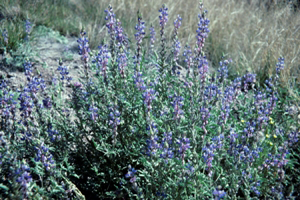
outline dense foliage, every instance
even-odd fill
[[[198,28],[194,47],[182,46],[178,37],[178,32],[184,20],[179,16],[174,20],[172,38],[166,38],[165,28],[168,23],[168,9],[165,4],[159,10],[159,34],[144,22],[140,12],[137,16],[135,40],[130,42],[111,6],[105,11],[109,38],[99,46],[99,51],[95,56],[90,50],[86,34],[83,30],[78,41],[80,53],[86,77],[79,82],[73,80],[62,60],[58,64],[57,71],[60,75],[60,80],[53,80],[53,85],[49,88],[41,75],[33,70],[30,58],[26,59],[23,66],[27,82],[24,87],[14,91],[3,79],[0,86],[0,110],[1,116],[0,139],[0,194],[3,199],[75,198],[84,199],[107,199],[111,198],[128,199],[250,199],[286,199],[299,196],[299,162],[299,129],[294,106],[286,107],[289,97],[282,98],[279,79],[280,72],[284,67],[284,58],[279,58],[275,74],[267,80],[263,86],[256,84],[256,74],[248,73],[231,81],[228,77],[228,67],[232,64],[230,59],[222,58],[217,73],[211,72],[203,48],[208,35],[210,22],[201,2],[199,3]],[[31,22],[25,21],[26,40],[30,40]],[[72,95],[70,99],[61,98],[63,93],[68,87],[72,87]],[[143,47],[143,40],[146,34],[149,29],[150,44],[148,49]],[[1,41],[4,47],[9,39],[7,32],[3,31]],[[180,59],[185,64],[180,67]],[[159,46],[155,43],[159,37]]]

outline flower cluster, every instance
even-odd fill
[[[70,74],[69,73],[68,68],[69,67],[63,66],[63,63],[60,59],[59,66],[57,69],[57,71],[60,71],[61,79],[63,81],[66,79],[69,83],[72,79],[72,77],[66,75]]]
[[[37,162],[41,162],[44,166],[47,171],[49,171],[54,168],[56,167],[55,162],[53,159],[53,155],[50,153],[49,148],[45,146],[43,142],[38,146],[36,146],[34,147],[36,151],[36,156],[34,160]]]
[[[48,131],[47,129],[48,135],[49,137],[51,142],[53,142],[61,139],[61,136],[57,130],[53,130],[52,124],[48,124]]]
[[[113,131],[113,142],[115,145],[117,134],[118,136],[117,128],[119,124],[120,126],[120,113],[117,108],[117,106],[112,106],[110,107],[109,108],[110,112],[109,116],[110,120],[109,121],[109,125],[112,127]]]
[[[218,187],[219,188],[215,188],[213,191],[213,194],[215,198],[215,200],[219,200],[225,197],[226,196],[226,192],[223,190],[222,190]]]
[[[85,31],[81,31],[81,34],[80,32],[81,37],[77,40],[79,49],[79,55],[81,55],[81,59],[86,63],[88,62],[89,58],[89,54],[90,50],[88,42],[88,38],[85,37],[86,33]]]
[[[137,192],[138,190],[138,186],[136,180],[136,176],[135,174],[137,173],[137,169],[136,171],[133,167],[132,168],[130,164],[128,167],[128,172],[125,176],[125,178],[130,178],[130,183],[132,184],[132,188]]]
[[[110,55],[106,45],[102,45],[97,48],[99,48],[99,52],[96,57],[94,61],[92,62],[96,62],[98,68],[96,74],[96,75],[100,75],[99,74],[101,70],[101,75],[103,76],[104,80],[105,83],[108,84],[107,68],[109,57],[110,59]]]
[[[202,53],[202,50],[204,46],[205,40],[208,36],[209,31],[208,26],[210,22],[211,21],[206,18],[207,10],[205,10],[202,12],[203,7],[203,3],[201,1],[199,4],[200,13],[198,16],[199,20],[197,32],[197,37],[196,35],[197,41],[197,46],[195,50],[196,55],[198,55],[195,57],[200,57]]]
[[[154,47],[154,45],[156,38],[155,37],[156,33],[154,28],[152,24],[151,25],[149,29],[150,33],[150,47],[149,51],[152,52]]]
[[[30,174],[30,167],[24,164],[22,164],[20,168],[19,168],[15,171],[15,175],[17,176],[16,182],[21,186],[21,193],[23,194],[23,198],[27,198],[28,196],[29,186],[33,180],[31,175]]]
[[[157,92],[153,89],[145,89],[147,90],[143,93],[144,103],[147,107],[147,114],[149,115],[152,108],[152,104],[151,106],[152,101],[156,99]]]
[[[171,105],[173,106],[174,110],[174,119],[175,121],[178,120],[180,121],[180,119],[184,113],[184,112],[181,108],[184,104],[184,98],[181,96],[179,96],[175,93],[174,95],[170,95],[169,98],[172,99],[173,97],[174,101],[170,103],[172,104]]]
[[[26,35],[25,40],[29,40],[29,35],[31,31],[32,28],[31,23],[28,18],[25,22],[25,29]]]

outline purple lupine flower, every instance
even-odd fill
[[[133,75],[134,83],[138,89],[138,90],[143,91],[141,90],[146,90],[146,86],[143,79],[142,78],[142,72],[138,72]]]
[[[183,164],[184,164],[184,160],[186,151],[191,148],[190,143],[190,141],[188,137],[187,139],[185,135],[184,137],[178,140],[177,141],[178,146],[179,144],[179,149],[178,151],[179,155],[181,158]]]
[[[181,45],[177,35],[178,35],[178,29],[180,28],[182,19],[180,16],[181,15],[178,15],[174,22],[173,40],[173,56],[174,56],[173,60],[175,65],[173,67],[173,73],[175,73],[176,72],[178,63],[177,64],[179,54],[180,52]],[[180,73],[179,71],[178,74]]]
[[[118,54],[117,62],[118,64],[120,73],[122,78],[126,78],[125,71],[125,67],[126,69],[128,59],[126,54],[124,50],[122,49],[124,48],[121,48],[119,53]]]
[[[278,58],[278,63],[276,65],[276,74],[279,75],[280,71],[284,69],[284,58],[282,57],[280,58]]]
[[[111,5],[109,5],[108,8],[108,10],[103,11],[108,15],[105,18],[105,20],[109,21],[106,24],[107,30],[108,28],[108,33],[110,34],[114,34],[115,30],[115,26],[114,28],[116,22],[115,13],[114,15],[113,9]]]
[[[235,133],[233,129],[230,129],[230,135],[228,137],[230,140],[230,147],[228,151],[227,151],[230,156],[233,156],[235,147],[236,147],[236,139],[238,138],[238,134],[236,133]]]
[[[20,113],[21,118],[19,122],[18,123],[24,122],[23,123],[24,126],[28,126],[28,121],[27,121],[31,116],[32,110],[34,106],[34,102],[32,98],[30,97],[26,91],[22,91],[24,92],[21,92],[18,98],[18,99],[20,102],[20,106],[19,110],[21,111],[21,115]]]
[[[16,112],[17,106],[16,108],[17,101],[16,101],[13,99],[14,93],[10,93],[9,90],[9,88],[7,88],[7,84],[5,80],[2,80],[0,84],[0,88],[2,91],[2,97],[0,97],[0,113],[2,113],[2,117],[7,119],[11,118],[9,119],[15,120]],[[3,126],[8,128],[8,125]]]
[[[90,50],[88,42],[88,38],[85,37],[86,33],[86,32],[82,30],[80,34],[81,37],[77,40],[79,49],[79,55],[81,55],[81,59],[83,60],[85,64],[88,62],[89,58],[89,54]]]
[[[149,140],[148,138],[146,141],[147,145],[146,148],[146,152],[145,154],[150,157],[151,156],[155,156],[158,149],[159,149],[159,145],[157,141],[159,140],[158,136],[156,135],[151,135]]]
[[[163,3],[162,8],[159,9],[160,14],[159,17],[159,21],[161,29],[160,28],[161,44],[161,49],[160,53],[161,59],[160,69],[161,75],[166,69],[165,70],[165,65],[166,51],[166,45],[165,30],[165,26],[168,20],[168,8]]]
[[[8,33],[6,29],[4,29],[2,33],[3,38],[4,42],[4,43],[8,44]]]
[[[216,144],[216,148],[221,149],[223,145],[222,139],[223,141],[224,137],[224,134],[222,134],[218,136],[212,138],[212,141]]]
[[[98,114],[97,111],[98,113],[98,108],[94,106],[90,106],[89,109],[90,113],[91,112],[90,116],[92,121],[96,121],[97,116],[98,118]]]
[[[120,113],[117,109],[117,106],[115,106],[111,107],[113,106],[109,107],[110,112],[109,117],[110,117],[109,124],[112,127],[113,131],[113,142],[115,145],[116,141],[116,138],[118,134],[117,130],[118,126],[119,124],[120,126]]]
[[[73,84],[75,88],[81,88],[82,86],[82,84],[78,82],[76,82]]]
[[[272,114],[273,111],[276,106],[276,101],[277,103],[278,99],[276,96],[277,93],[273,92],[271,96],[270,95],[269,100],[266,106],[266,111],[267,109],[268,114]]]
[[[23,198],[26,199],[28,195],[29,185],[32,181],[33,180],[29,172],[30,172],[30,168],[26,165],[22,164],[20,168],[15,171],[15,175],[17,175],[16,183],[17,181],[20,184],[21,188],[21,193],[23,194]]]
[[[135,38],[137,46],[137,49],[135,57],[135,61],[136,69],[135,69],[138,73],[140,70],[139,66],[140,68],[141,54],[141,45],[142,41],[145,36],[145,23],[146,22],[142,21],[142,17],[140,13],[138,11],[138,22],[135,27],[135,29],[137,32],[135,34]]]
[[[36,156],[34,160],[37,162],[42,162],[42,163],[47,171],[49,171],[51,169],[56,167],[55,164],[55,160],[54,162],[53,157],[49,150],[49,148],[45,146],[43,142],[37,147],[35,147],[36,152]]]
[[[138,186],[136,182],[136,176],[135,174],[137,173],[137,169],[136,171],[133,167],[132,168],[130,164],[128,167],[128,172],[125,176],[125,178],[130,178],[130,181],[132,185],[132,187],[137,193],[138,187]]]
[[[184,111],[180,109],[184,104],[184,98],[181,96],[179,96],[175,93],[174,95],[170,95],[169,98],[173,98],[175,100],[170,104],[173,106],[174,110],[174,120],[180,120],[180,119],[184,113]]]
[[[218,69],[218,73],[217,78],[219,81],[219,83],[222,83],[228,76],[228,65],[231,61],[232,62],[231,58],[228,62],[228,60],[220,61],[219,66],[221,67]]]
[[[29,35],[31,31],[32,25],[31,27],[31,22],[27,19],[25,22],[25,29],[26,35],[25,40],[29,40]]]
[[[205,127],[208,123],[208,120],[210,116],[210,108],[201,107],[200,110],[202,122],[202,127],[204,130],[205,134],[207,134],[207,131]]]
[[[146,130],[151,132],[149,133],[152,135],[154,135],[158,133],[157,125],[153,122],[152,121],[151,125],[147,125],[147,126]]]
[[[258,196],[260,196],[260,190],[259,192],[258,187],[260,187],[261,183],[260,185],[260,181],[258,181],[253,184],[255,185],[252,185],[250,189]]]
[[[207,167],[206,170],[208,172],[208,176],[211,177],[213,172],[211,170],[212,166],[212,162],[214,158],[214,153],[216,149],[216,146],[213,144],[206,144],[206,146],[202,148],[203,154],[203,156],[202,156],[205,162]]]
[[[32,138],[31,136],[33,135],[29,132],[21,131],[22,137],[20,138],[21,140],[26,142],[27,146],[29,142],[30,141],[32,140]]]
[[[194,63],[194,59],[193,54],[191,50],[191,47],[187,45],[186,45],[184,49],[184,51],[183,55],[185,58],[185,63],[187,63],[187,76],[189,76],[191,68],[193,67]]]
[[[226,195],[226,193],[223,189],[222,191],[219,187],[215,189],[214,188],[213,194],[215,198],[214,200],[219,200],[225,197]]]
[[[61,79],[63,82],[65,79],[65,77],[67,81],[70,82],[72,79],[72,77],[66,75],[70,74],[69,73],[68,68],[67,66],[63,66],[63,63],[60,59],[59,63],[59,67],[58,65],[57,71],[60,71]]]
[[[201,56],[196,59],[198,62],[198,70],[199,71],[195,72],[200,74],[200,79],[203,84],[205,81],[206,75],[207,77],[208,69],[209,69],[208,62],[206,58],[206,56]]]
[[[53,142],[56,140],[60,140],[61,138],[61,134],[60,136],[57,130],[53,130],[52,124],[50,124],[52,123],[48,124],[48,128],[47,130],[49,138],[50,136],[50,141]]]
[[[240,93],[241,85],[242,85],[241,80],[243,80],[239,77],[235,79],[234,80],[232,84],[233,87],[235,92],[235,97]]]
[[[253,74],[250,73],[246,74],[242,77],[243,81],[243,92],[248,93],[248,90],[253,88],[254,84],[256,81],[256,74]]]
[[[254,135],[256,128],[256,122],[254,121],[250,122],[246,122],[246,126],[243,132],[244,132],[246,137],[245,140],[250,139],[248,138],[254,137]],[[243,140],[243,137],[242,138]]]
[[[199,21],[197,31],[196,30],[197,34],[196,38],[197,40],[197,46],[195,50],[196,57],[200,57],[202,53],[202,50],[204,46],[205,40],[208,36],[209,31],[208,26],[210,22],[211,21],[206,18],[207,11],[205,9],[202,13],[203,5],[203,4],[201,1],[199,4],[200,14],[198,15]]]
[[[31,62],[27,59],[26,59],[23,65],[24,66],[25,74],[27,78],[27,79],[29,82],[28,78],[29,80],[32,72],[32,66]]]
[[[99,52],[94,61],[95,62],[97,62],[97,65],[98,69],[96,73],[96,75],[99,75],[100,70],[104,79],[104,81],[106,84],[108,83],[107,78],[107,69],[108,61],[110,57],[110,55],[109,53],[106,45],[105,45],[97,47],[99,48]]]
[[[204,96],[205,98],[204,99],[208,101],[208,102],[213,100],[214,99],[218,99],[218,95],[222,94],[221,93],[221,89],[220,91],[219,87],[215,84],[212,83],[210,84],[209,85],[205,87]]]
[[[163,137],[159,148],[160,148],[161,151],[162,149],[162,153],[160,154],[160,158],[163,158],[166,164],[167,162],[168,164],[168,159],[172,159],[174,156],[174,151],[173,153],[174,148],[172,146],[171,148],[172,142],[172,132],[168,133],[164,133],[164,137]]]
[[[162,6],[163,7],[159,9],[160,14],[159,18],[160,22],[159,21],[161,28],[161,32],[160,30],[161,36],[162,38],[164,34],[164,29],[166,24],[168,20],[168,9],[164,3]]]
[[[288,146],[292,146],[296,144],[299,140],[299,136],[300,134],[299,130],[297,131],[292,131],[288,136]]]
[[[125,46],[123,47],[127,46],[128,40],[128,39],[124,33],[123,29],[121,25],[121,23],[118,19],[116,20],[115,33],[117,45],[120,49],[121,46]]]
[[[152,52],[154,47],[154,45],[156,38],[155,37],[156,33],[154,28],[152,24],[151,25],[149,29],[150,33],[150,52]]]
[[[278,175],[279,181],[282,182],[284,178],[284,168],[286,164],[287,166],[288,161],[287,156],[289,153],[288,148],[287,150],[288,144],[287,140],[282,147],[281,145],[278,149],[280,153],[276,154],[272,154],[270,153],[269,152],[268,157],[264,162],[259,168],[261,170],[265,170],[263,171],[273,173],[277,175]]]
[[[115,32],[116,20],[115,15],[113,11],[113,9],[111,5],[109,5],[107,10],[103,11],[108,15],[105,18],[106,22],[107,21],[106,25],[108,32],[108,33],[110,36],[110,49],[111,55],[114,59],[115,46],[115,42],[116,38]]]
[[[42,102],[43,102],[42,106],[47,109],[51,109],[52,108],[52,104],[51,99],[50,97],[47,97],[43,99]]]
[[[147,90],[143,93],[144,103],[147,107],[147,114],[150,114],[150,112],[152,108],[151,104],[154,99],[155,101],[157,93],[154,89],[145,89]]]
[[[25,31],[28,35],[31,31],[31,27],[32,29],[31,23],[28,18],[25,22]]]

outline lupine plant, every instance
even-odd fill
[[[256,86],[256,74],[248,73],[232,80],[228,80],[228,72],[232,63],[230,59],[222,58],[218,71],[214,74],[209,74],[209,66],[204,51],[205,40],[209,33],[208,13],[199,2],[198,28],[195,32],[195,46],[186,45],[182,51],[178,35],[179,29],[184,20],[178,15],[174,22],[174,28],[170,44],[167,43],[165,28],[168,24],[168,8],[166,4],[159,9],[160,45],[155,46],[155,28],[143,21],[142,14],[138,12],[135,37],[135,42],[130,42],[120,21],[116,17],[110,4],[106,11],[106,25],[109,41],[100,45],[98,53],[94,54],[90,51],[86,31],[82,31],[78,40],[79,49],[86,78],[75,82],[69,74],[68,67],[60,60],[56,71],[59,78],[53,77],[52,87],[47,86],[41,74],[35,72],[29,58],[24,61],[24,73],[27,83],[22,87],[14,91],[4,79],[0,84],[0,197],[4,199],[36,199],[40,198],[63,199],[231,199],[291,199],[299,195],[298,169],[292,167],[299,166],[299,127],[293,117],[289,115],[289,109],[283,111],[278,90],[280,86],[280,73],[284,68],[284,58],[279,58],[275,75],[267,80],[264,86]],[[62,99],[62,92],[66,91],[67,86],[72,88],[71,100]],[[182,59],[185,64],[181,67],[188,73],[181,77],[178,62]],[[149,54],[144,46],[147,33],[150,39]],[[26,23],[26,33],[30,33],[30,23]],[[3,33],[4,41],[8,38],[7,33]]]

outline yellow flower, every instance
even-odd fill
[[[273,137],[276,138],[277,138],[277,135],[274,134]]]
[[[274,124],[274,122],[272,118],[270,117],[269,116],[270,124]]]
[[[271,136],[268,134],[266,134],[266,137],[269,138]]]
[[[241,120],[242,123],[245,123],[245,120]]]
[[[270,121],[270,124],[274,124],[274,121]]]
[[[273,143],[271,142],[269,142],[270,146],[273,146]]]

